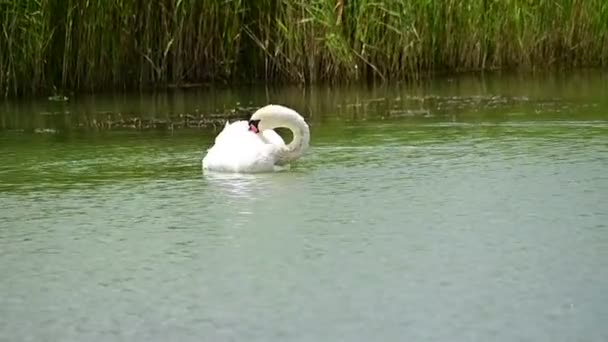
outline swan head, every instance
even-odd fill
[[[249,126],[249,131],[251,131],[257,134],[258,133],[261,131],[259,127],[259,124],[261,120],[257,119],[255,120],[249,120],[248,124]]]

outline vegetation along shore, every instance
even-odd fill
[[[120,0],[97,1],[81,0],[0,0],[0,97],[109,89],[132,89],[155,86],[179,86],[202,82],[231,84],[240,82],[265,81],[297,83],[383,81],[414,79],[436,72],[451,72],[505,68],[595,67],[608,65],[608,2],[604,0],[406,0],[367,1],[363,0],[172,0],[150,1]]]

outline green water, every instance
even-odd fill
[[[608,341],[608,73],[588,72],[562,76],[473,76],[434,80],[417,86],[358,88],[188,90],[154,94],[77,97],[58,104],[45,99],[0,103],[0,341],[453,341]],[[248,176],[204,175],[199,162],[216,133],[214,126],[223,115],[246,116],[248,108],[279,101],[300,111],[311,124],[311,150],[289,172]],[[160,122],[158,128],[128,128],[131,118]],[[180,128],[179,117],[210,118],[205,121],[198,127]],[[110,129],[99,127],[104,122],[127,122]]]

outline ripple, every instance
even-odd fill
[[[547,330],[571,340],[591,332],[604,334],[607,247],[604,227],[608,188],[605,121],[540,121],[529,118],[516,122],[406,122],[355,124],[338,128],[318,128],[310,151],[287,172],[255,175],[203,173],[200,166],[202,144],[198,138],[180,137],[157,141],[130,137],[105,146],[92,142],[66,143],[59,149],[13,146],[12,159],[0,166],[0,257],[0,295],[2,324],[12,336],[52,336],[62,340],[105,339],[112,329],[127,340],[175,336],[184,339],[275,339],[359,339],[403,337],[437,339],[469,338],[467,327],[478,324],[477,336],[489,340],[545,339]]]

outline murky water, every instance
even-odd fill
[[[0,104],[0,341],[144,341],[594,341],[608,341],[608,78],[604,72],[546,77],[464,77],[396,88],[190,90],[159,95],[86,97],[60,103],[44,100]],[[203,150],[211,143],[221,115],[246,116],[248,108],[276,101],[299,109],[311,123],[312,143],[309,153],[288,172],[249,176],[203,175],[200,165]]]

